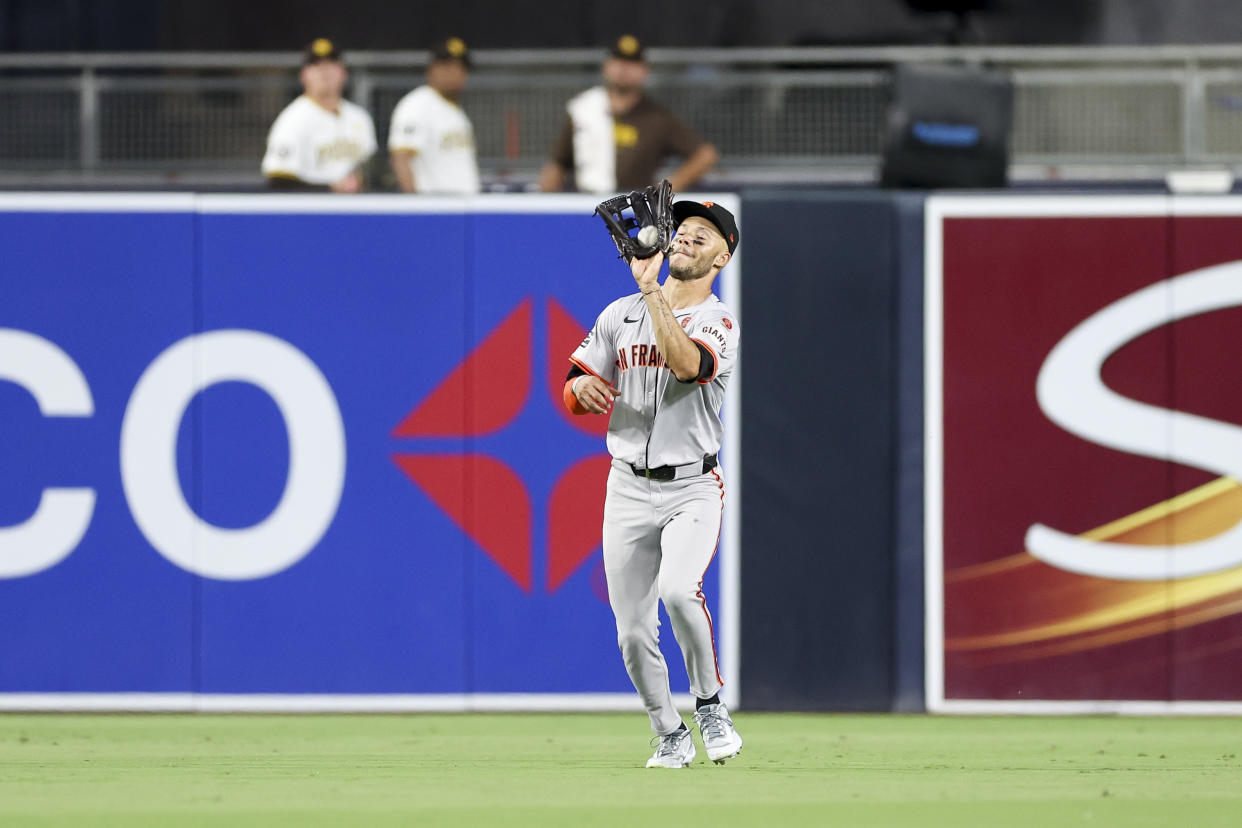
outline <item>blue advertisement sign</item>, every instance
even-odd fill
[[[600,557],[599,528],[607,463],[601,418],[570,416],[559,400],[570,353],[606,304],[634,287],[585,197],[504,197],[434,201],[394,197],[136,196],[6,196],[0,205],[0,521],[0,625],[0,706],[243,709],[432,709],[638,706],[620,658]],[[703,589],[716,614],[726,678],[736,678],[733,520]],[[663,645],[677,692],[688,688],[680,655],[670,634]]]

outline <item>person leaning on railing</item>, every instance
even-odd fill
[[[283,110],[272,125],[261,167],[273,190],[312,190],[355,194],[365,188],[361,166],[376,152],[377,144],[373,120],[365,109],[344,99],[342,95],[348,73],[334,44],[321,37],[308,46],[299,77],[305,92]]]
[[[601,194],[640,189],[653,183],[658,171],[667,159],[680,156],[685,161],[667,177],[676,193],[687,190],[718,162],[718,151],[677,117],[674,113],[647,96],[643,88],[650,73],[640,41],[626,34],[614,44],[602,68],[604,85],[591,88],[571,99],[566,106],[568,116],[550,158],[542,169],[538,185],[542,191],[563,191],[571,171],[576,190]]]

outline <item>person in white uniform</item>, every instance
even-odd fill
[[[424,84],[405,95],[395,107],[391,122],[388,144],[391,165],[402,192],[468,195],[480,192],[480,181],[472,123],[457,101],[467,85],[471,62],[467,46],[460,38],[450,37],[433,49]]]
[[[341,97],[348,74],[332,41],[320,37],[308,46],[299,77],[305,91],[281,112],[271,127],[261,168],[272,189],[316,190],[355,194],[364,188],[362,166],[376,152],[377,144],[373,121],[367,110]]]
[[[712,622],[701,584],[716,551],[723,510],[725,479],[716,461],[723,434],[720,410],[738,352],[741,330],[736,317],[712,291],[713,280],[735,252],[740,237],[733,215],[718,204],[681,201],[672,206],[678,227],[669,257],[669,276],[662,285],[658,282],[663,254],[630,262],[639,291],[608,304],[573,355],[564,390],[565,405],[574,413],[610,415],[606,444],[613,459],[607,484],[602,539],[608,591],[626,669],[645,706],[658,744],[646,767],[677,768],[690,766],[696,755],[694,740],[673,702],[666,665],[658,645],[658,602],[663,602],[685,662],[696,705],[695,717],[708,758],[719,764],[739,753],[743,742],[718,694],[723,684],[717,660]]]

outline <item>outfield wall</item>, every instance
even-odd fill
[[[558,403],[566,356],[605,304],[631,286],[586,198],[505,196],[471,199],[94,195],[7,195],[0,202],[0,581],[0,708],[271,710],[637,709],[616,648],[597,546],[605,460],[599,421],[569,418]],[[1242,323],[1242,199],[1147,196],[959,196],[880,193],[759,191],[715,198],[737,209],[745,240],[718,289],[743,321],[741,364],[729,394],[726,530],[704,589],[714,610],[728,700],[753,710],[1242,712],[1234,668],[1242,636],[1239,426],[1242,409],[1231,357]],[[669,634],[662,643],[678,690],[687,680]]]
[[[16,194],[0,199],[0,377],[0,457],[0,706],[189,709],[466,709],[639,707],[616,648],[598,548],[606,457],[601,419],[570,417],[559,400],[570,354],[607,302],[634,289],[587,197],[443,199]],[[736,517],[731,515],[704,590],[714,610],[728,694],[737,692]],[[675,689],[688,685],[679,653],[665,636]],[[740,256],[719,286],[727,301],[737,293]],[[724,475],[741,477],[740,459],[726,446]]]

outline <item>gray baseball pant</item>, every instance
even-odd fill
[[[661,483],[635,474],[628,464],[614,459],[608,480],[603,523],[603,555],[610,603],[616,620],[619,643],[627,673],[641,697],[655,733],[665,735],[678,729],[683,722],[673,702],[666,663],[658,645],[658,602],[663,602],[684,658],[692,695],[708,699],[723,686],[717,661],[712,621],[701,584],[717,548],[723,508],[724,480],[719,468],[691,477]]]

